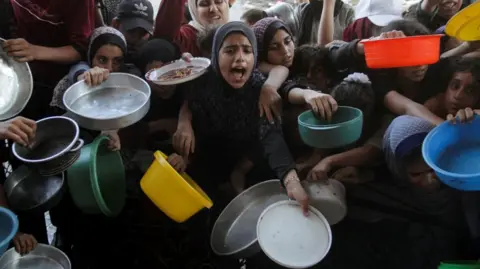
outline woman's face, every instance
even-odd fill
[[[463,109],[469,107],[473,107],[478,101],[480,96],[480,92],[479,85],[474,82],[474,78],[471,73],[467,71],[468,72],[456,72],[453,76],[449,83],[445,96],[445,100],[447,111],[447,113],[455,115],[459,109]]]
[[[432,168],[429,167],[425,162],[420,152],[420,154],[414,158],[405,166],[407,174],[411,183],[415,186],[428,191],[434,190],[438,188],[440,184],[438,178]]]
[[[441,0],[439,6],[438,14],[443,17],[448,19],[450,18],[457,13],[460,9],[463,1],[461,0]]]
[[[291,36],[283,29],[279,29],[274,36],[268,47],[268,62],[273,65],[282,65],[286,67],[290,67],[293,62],[293,58],[295,47]]]
[[[158,96],[165,99],[170,98],[174,93],[176,88],[175,85],[158,85],[150,81],[148,81],[153,93]],[[144,71],[147,73],[151,70],[154,69],[162,67],[164,63],[160,61],[153,61],[148,64],[147,65]]]
[[[117,46],[108,44],[100,47],[95,54],[92,63],[93,67],[100,67],[109,70],[109,72],[119,72],[123,64],[124,56],[122,50]]]
[[[399,76],[403,79],[405,79],[414,82],[421,82],[424,78],[428,69],[428,65],[421,65],[423,66],[419,66],[407,67],[399,68]]]
[[[241,88],[249,78],[253,70],[255,60],[254,57],[252,45],[248,39],[242,34],[238,33],[234,33],[227,36],[223,42],[222,46],[220,49],[218,58],[220,71],[222,76],[228,84],[235,88]]]
[[[229,7],[228,3],[224,0],[197,0],[197,8],[199,23],[206,27],[210,25],[222,25],[228,22],[229,18]]]

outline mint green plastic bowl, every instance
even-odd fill
[[[338,148],[352,144],[360,138],[362,132],[363,122],[363,115],[362,111],[354,107],[340,106],[330,122],[316,118],[311,110],[303,112],[298,118],[298,124],[300,136],[305,144],[315,148],[324,149],[329,149]]]

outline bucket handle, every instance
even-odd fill
[[[75,152],[82,148],[84,144],[84,140],[79,138],[76,142],[77,143],[74,143],[78,145],[73,148],[69,150],[71,151],[69,152]]]

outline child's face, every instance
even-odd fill
[[[150,82],[148,82],[151,88],[153,93],[161,98],[167,99],[171,97],[174,93],[176,88],[175,85],[158,85],[153,83],[149,81]],[[147,65],[145,69],[146,73],[151,70],[153,69],[163,67],[164,63],[160,61],[153,61]]]
[[[445,18],[450,18],[457,13],[460,9],[463,1],[461,0],[441,0],[439,6],[438,14],[441,16]]]
[[[428,191],[430,190],[434,190],[439,187],[440,184],[436,175],[432,168],[429,167],[425,162],[421,154],[419,154],[414,160],[408,163],[405,167],[407,173],[410,181],[413,185],[420,188]]]
[[[100,67],[109,70],[109,72],[119,72],[124,60],[124,56],[122,50],[118,46],[107,44],[109,45],[104,45],[97,50],[92,60],[92,65],[95,67]]]
[[[252,45],[245,35],[238,33],[232,33],[225,38],[218,54],[218,65],[220,69],[220,72],[225,81],[231,86],[236,89],[243,87],[252,74],[255,62]]]
[[[268,50],[268,62],[273,65],[282,65],[286,67],[290,67],[293,62],[293,58],[295,47],[291,36],[284,30],[280,28],[276,33],[269,45]]]
[[[470,72],[456,72],[453,76],[449,83],[448,87],[445,94],[445,103],[448,113],[455,115],[459,109],[463,109],[469,107],[473,107],[478,101],[480,95],[479,92],[479,85],[475,83],[474,78]]]
[[[327,90],[328,80],[326,76],[321,67],[315,66],[312,65],[308,73],[307,74],[307,78],[309,82],[313,84],[316,88],[316,90],[326,91]]]
[[[425,76],[428,69],[428,65],[424,65],[420,66],[408,67],[398,68],[401,79],[405,79],[414,82],[419,82],[423,80]]]

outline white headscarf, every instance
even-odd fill
[[[188,0],[188,6],[192,19],[193,20],[189,22],[189,25],[193,26],[197,31],[201,32],[206,30],[206,27],[200,23],[199,16],[197,10],[197,1],[199,0]],[[223,1],[227,2],[227,4],[229,3],[225,0]]]

